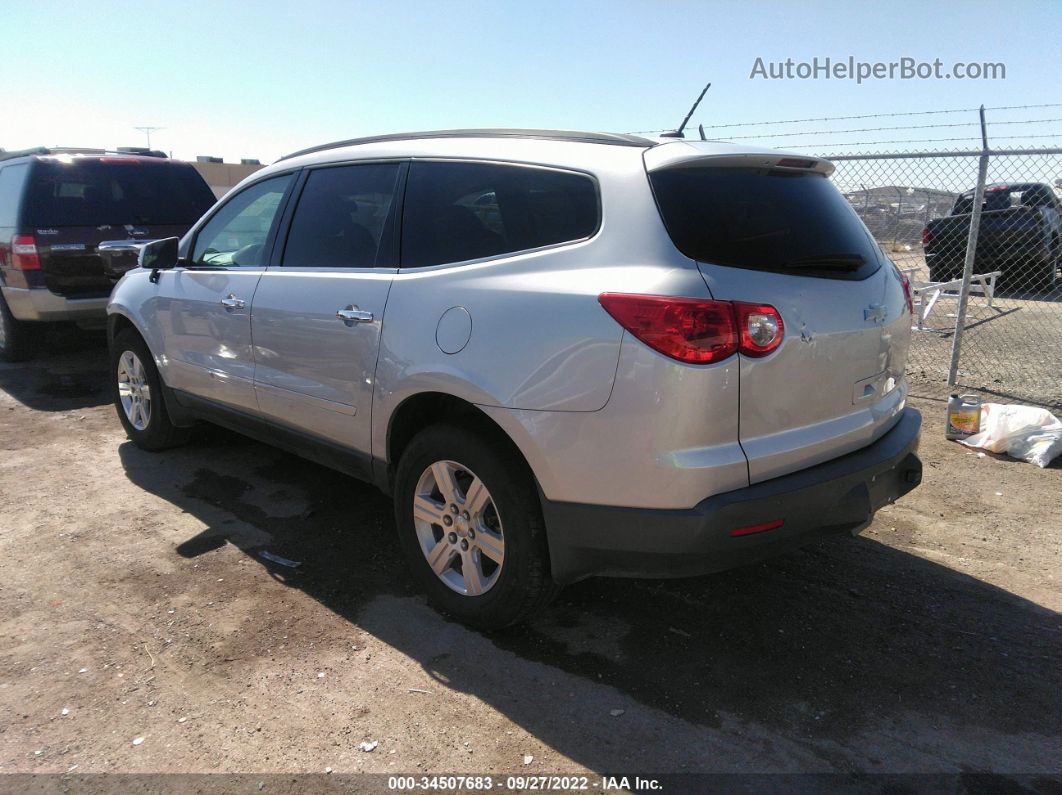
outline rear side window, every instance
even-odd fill
[[[740,268],[842,278],[864,278],[881,266],[877,246],[848,202],[824,175],[738,168],[690,168],[657,170],[649,175],[657,202],[670,237],[682,253],[697,261]]]
[[[28,167],[27,163],[4,167],[0,172],[0,227],[13,227],[18,225],[18,209]]]
[[[414,162],[410,168],[404,204],[401,256],[403,268],[443,264],[496,256],[587,238],[596,231],[599,220],[599,201],[595,182],[588,176],[569,172],[513,165],[455,162]]]
[[[310,172],[298,202],[292,221],[282,261],[284,266],[327,267],[374,267],[394,198],[399,165],[394,163],[356,165],[316,169]]]
[[[42,160],[37,163],[27,196],[26,225],[38,227],[121,225],[191,225],[214,204],[214,195],[203,179],[193,167],[162,160],[155,161],[116,157],[98,159]]]

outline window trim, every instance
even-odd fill
[[[599,236],[604,224],[604,210],[600,182],[594,173],[578,168],[496,158],[422,156],[409,158],[409,166],[406,176],[406,185],[403,191],[402,213],[398,231],[398,250],[397,269],[399,273],[416,273],[503,261],[518,257],[587,243]],[[597,202],[596,223],[590,234],[580,238],[478,258],[419,266],[403,266],[401,244],[406,219],[405,212],[405,200],[408,195],[408,179],[416,162],[464,163],[507,166],[572,174],[588,178],[593,185]]]
[[[401,215],[410,159],[406,157],[384,157],[334,161],[303,167],[281,218],[282,226],[277,235],[268,267],[279,272],[302,273],[397,273],[400,238],[400,227],[398,220]],[[382,164],[394,164],[398,166],[394,197],[382,230],[376,258],[379,263],[385,244],[389,250],[387,254],[390,264],[384,265],[339,267],[298,265],[283,265],[283,258],[295,213],[311,173],[315,171],[331,168]]]
[[[300,182],[302,170],[297,168],[271,173],[244,186],[238,191],[226,196],[215,204],[213,208],[196,223],[185,239],[188,241],[187,246],[182,245],[177,268],[194,271],[221,271],[230,270],[244,272],[266,268],[273,261],[275,254],[275,245],[280,227],[288,206],[294,186]],[[262,183],[278,177],[293,176],[281,198],[278,211],[275,215],[262,249],[269,252],[262,265],[249,266],[197,265],[191,262],[199,235],[218,213],[238,197]]]

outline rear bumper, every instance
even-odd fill
[[[52,292],[46,288],[17,288],[4,286],[0,288],[12,314],[16,319],[25,321],[105,320],[108,297],[97,297],[82,299],[67,298]]]
[[[878,509],[914,489],[921,482],[922,464],[916,454],[922,415],[909,407],[901,413],[899,422],[886,434],[868,447],[804,470],[708,498],[689,510],[658,510],[543,501],[554,579],[565,584],[593,575],[645,577],[680,577],[719,571],[761,560],[828,534],[843,532],[855,533],[864,528]],[[764,532],[734,537],[731,530],[782,520],[782,525]]]

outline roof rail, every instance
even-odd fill
[[[561,130],[486,128],[484,129],[457,129],[378,135],[344,140],[316,146],[290,153],[279,159],[284,160],[303,155],[338,148],[373,143],[422,139],[455,138],[521,138],[589,143],[638,147],[650,147],[656,144],[648,139],[632,135]]]
[[[34,147],[29,149],[8,151],[0,151],[0,161],[29,156],[44,156],[64,154],[99,155],[116,155],[149,157],[167,159],[168,157],[165,152],[139,147],[119,147],[113,150],[96,148],[78,147]]]
[[[27,156],[40,154],[44,155],[49,154],[49,150],[43,147],[35,147],[30,149],[6,151],[0,151],[0,161],[12,159]]]

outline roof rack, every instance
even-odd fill
[[[0,151],[0,161],[29,156],[44,156],[66,154],[97,155],[113,155],[136,156],[167,159],[168,157],[165,152],[141,147],[119,147],[113,150],[81,147],[34,147],[23,150]]]
[[[632,135],[561,130],[485,128],[483,129],[464,129],[444,130],[378,135],[344,140],[312,147],[291,153],[280,158],[284,160],[303,155],[337,148],[374,143],[420,139],[457,138],[523,138],[640,147],[650,147],[656,144],[651,140]]]

